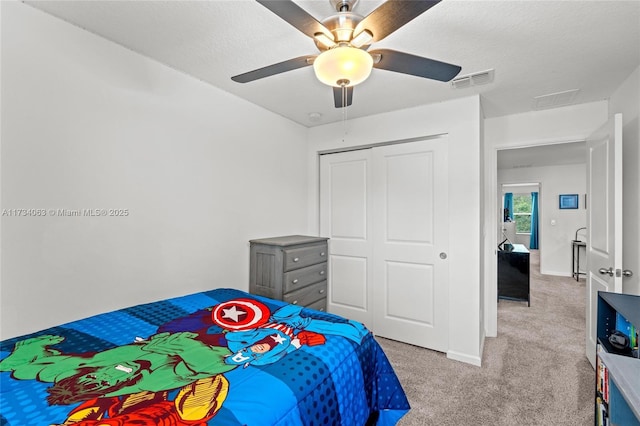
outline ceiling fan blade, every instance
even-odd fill
[[[413,19],[440,2],[440,0],[435,1],[401,0],[388,0],[364,18],[356,27],[354,31],[354,36],[365,30],[369,30],[373,35],[373,41],[376,42],[381,40]]]
[[[312,38],[318,33],[324,34],[332,40],[334,39],[333,34],[326,27],[291,0],[255,0],[259,3],[300,31],[306,35]]]
[[[295,58],[289,60],[274,64],[261,68],[231,77],[234,82],[245,83],[282,73],[304,67],[311,65],[316,56],[303,56]]]
[[[341,108],[344,106],[349,106],[352,104],[353,94],[353,86],[345,87],[345,94],[343,95],[343,87],[333,87],[334,101],[335,108]]]
[[[369,52],[373,56],[380,55],[380,60],[374,63],[373,67],[410,75],[447,82],[454,78],[461,70],[460,66],[455,65],[435,60],[388,49],[379,49]]]

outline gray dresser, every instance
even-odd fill
[[[250,292],[294,304],[322,311],[326,311],[328,238],[296,235],[250,240]]]

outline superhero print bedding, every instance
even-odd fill
[[[362,324],[336,316],[232,289],[218,289],[114,311],[0,342],[0,425],[42,425],[115,426],[126,425],[222,425],[226,426],[303,425],[394,425],[409,409],[409,404],[398,380],[384,353],[371,334]]]

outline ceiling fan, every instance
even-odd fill
[[[368,50],[371,44],[381,40],[441,1],[405,0],[388,0],[365,17],[352,12],[353,8],[358,0],[329,0],[338,12],[320,22],[291,0],[255,0],[259,3],[303,33],[314,40],[321,54],[301,56],[231,77],[234,82],[245,83],[304,67],[313,65],[316,76],[321,82],[333,87],[334,103],[336,108],[352,105],[353,87],[368,78],[372,68],[382,69],[445,82],[454,78],[461,70],[460,66],[389,49]]]

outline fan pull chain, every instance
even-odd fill
[[[346,84],[342,84],[341,87],[342,106],[343,136],[342,142],[344,142],[347,131],[346,129],[347,113],[347,106],[346,108],[347,100],[347,88]]]

